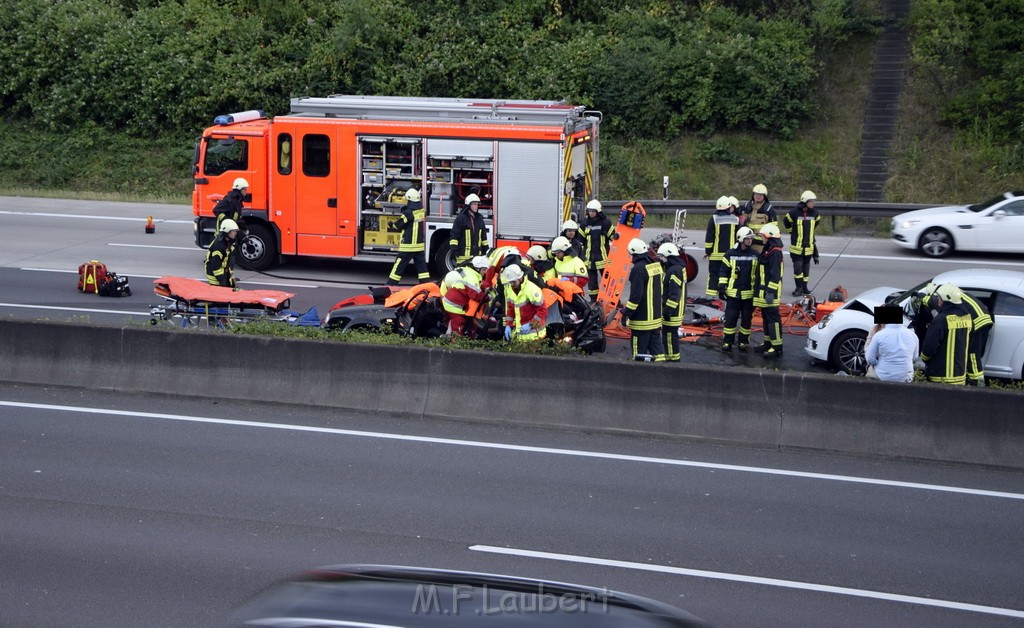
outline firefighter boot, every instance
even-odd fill
[[[780,358],[783,352],[781,345],[772,345],[763,352],[763,357],[767,359],[773,359]]]
[[[748,348],[749,344],[749,336],[741,333],[739,336],[739,340],[737,346],[738,351],[746,352]]]
[[[761,345],[758,345],[753,348],[753,351],[757,353],[764,353],[768,351],[772,346],[766,338]]]
[[[805,286],[801,279],[795,279],[795,288],[791,295],[794,296],[800,296],[804,294]]]
[[[808,286],[808,282],[806,279],[802,281],[802,294],[805,295],[810,295],[813,293],[809,290]]]
[[[733,348],[733,343],[735,334],[728,334],[723,337],[723,342],[721,346],[721,350],[727,353],[731,353]]]

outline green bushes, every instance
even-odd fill
[[[339,93],[546,99],[569,99],[609,113],[609,130],[634,137],[669,138],[684,130],[753,129],[789,137],[811,110],[810,89],[818,74],[816,55],[863,23],[848,0],[779,0],[766,4],[741,1],[685,5],[658,0],[630,4],[609,0],[585,3],[556,0],[485,1],[339,0],[328,4],[315,0],[66,0],[59,2],[7,0],[0,24],[0,104],[8,119],[28,120],[51,129],[65,129],[89,122],[109,130],[192,135],[216,114],[256,107],[282,114],[291,96]]]

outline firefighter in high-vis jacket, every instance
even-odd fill
[[[746,351],[749,344],[754,306],[754,293],[755,271],[759,254],[752,248],[754,232],[749,227],[741,227],[737,232],[737,245],[728,251],[723,259],[719,280],[718,297],[725,301],[725,307],[722,351],[731,352],[736,339],[738,322],[739,339],[735,346],[741,351]]]
[[[686,299],[686,266],[676,245],[669,242],[661,245],[657,251],[658,258],[662,263],[664,269],[663,302],[663,324],[662,328],[666,359],[667,361],[680,362],[679,343],[679,329],[683,321]]]
[[[440,284],[440,290],[442,305],[447,317],[452,336],[464,336],[475,337],[475,326],[470,324],[474,306],[483,298],[483,291],[481,287],[482,274],[489,267],[489,260],[481,255],[472,259],[470,265],[462,266],[448,273]]]
[[[425,246],[424,231],[426,212],[421,201],[421,195],[418,189],[411,188],[405,193],[406,204],[402,211],[401,217],[394,222],[395,227],[402,230],[401,240],[399,246],[399,254],[388,277],[387,285],[397,285],[410,262],[414,264],[418,280],[422,282],[429,280],[430,276],[425,256]]]
[[[716,201],[716,211],[709,219],[706,230],[704,259],[709,259],[706,293],[709,296],[716,296],[718,292],[717,286],[722,260],[726,252],[732,247],[739,224],[739,219],[732,211],[729,197],[723,196]]]
[[[632,255],[633,263],[629,276],[629,300],[621,310],[621,319],[632,331],[632,360],[645,362],[664,361],[665,357],[662,339],[663,315],[662,305],[663,267],[651,253],[647,244],[639,238],[634,238],[627,244],[627,251]]]
[[[993,325],[993,320],[986,306],[981,302],[965,293],[961,293],[962,304],[972,319],[971,337],[968,351],[967,378],[967,383],[975,386],[984,387],[986,383],[984,375],[984,356],[989,334]]]
[[[470,194],[465,198],[464,209],[455,217],[450,234],[449,245],[454,254],[456,264],[461,264],[478,255],[484,255],[488,249],[486,224],[479,212],[480,199],[477,194]]]
[[[740,210],[741,223],[750,228],[754,233],[759,235],[761,229],[764,225],[777,223],[777,215],[768,197],[768,191],[765,185],[759,183],[752,188],[751,198],[743,204]],[[763,242],[755,236],[753,247],[759,254],[762,250]]]
[[[957,286],[948,283],[939,286],[933,298],[938,308],[938,313],[929,325],[921,349],[921,358],[925,364],[925,375],[930,382],[964,385],[966,380],[967,365],[972,323],[971,317],[962,302],[962,293]]]
[[[206,276],[209,284],[216,286],[235,288],[236,282],[233,273],[233,254],[239,229],[239,225],[233,220],[227,218],[221,221],[218,234],[208,249],[205,260],[205,266]]]
[[[546,323],[548,310],[542,290],[525,276],[523,269],[516,263],[505,268],[501,273],[501,279],[504,285],[505,302],[506,306],[504,334],[505,341],[521,340],[522,341],[546,338]]]
[[[541,285],[546,285],[548,281],[557,278],[553,262],[550,258],[546,249],[540,245],[532,245],[527,251],[526,256],[538,277]]]
[[[558,279],[572,282],[582,288],[586,288],[589,279],[585,263],[576,253],[569,239],[563,236],[555,237],[551,245],[551,253],[554,258],[554,269]]]
[[[756,260],[753,305],[761,309],[764,332],[764,339],[761,345],[755,348],[755,352],[761,352],[765,358],[771,359],[781,357],[783,350],[783,344],[781,328],[780,297],[783,275],[783,244],[781,240],[781,232],[776,224],[770,223],[761,228],[760,234],[764,242],[763,249]]]
[[[589,278],[588,289],[591,300],[596,300],[599,292],[600,280],[607,262],[607,258],[611,243],[615,236],[614,227],[609,217],[604,214],[602,204],[596,198],[586,205],[586,216],[582,222],[580,231],[584,238],[585,244],[581,257],[587,266]]]
[[[808,285],[810,266],[812,260],[816,266],[819,262],[819,257],[815,235],[816,227],[820,219],[820,213],[815,209],[816,197],[813,191],[807,190],[802,193],[800,201],[791,211],[783,216],[783,225],[790,230],[791,240],[789,250],[793,264],[793,272],[795,287],[792,296],[811,295]]]

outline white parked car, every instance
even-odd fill
[[[929,257],[944,257],[955,250],[968,251],[1018,253],[1024,252],[1024,191],[1005,193],[980,204],[938,207],[908,212],[898,215],[892,219],[892,240],[904,248],[917,249]]]
[[[806,351],[813,360],[828,363],[851,374],[863,374],[867,368],[864,353],[866,337],[872,326],[874,307],[888,303],[896,303],[903,306],[907,323],[913,313],[911,297],[930,281],[937,284],[952,283],[988,307],[994,321],[983,360],[986,377],[1024,379],[1024,272],[990,269],[969,269],[943,273],[908,290],[886,287],[872,289],[856,296],[809,330]]]

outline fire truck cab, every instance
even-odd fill
[[[396,256],[401,234],[393,225],[405,204],[405,192],[411,188],[419,189],[427,212],[425,232],[428,258],[440,273],[454,267],[449,245],[451,226],[467,195],[477,193],[491,246],[512,245],[524,250],[534,242],[549,242],[559,233],[562,220],[581,215],[587,202],[596,197],[598,178],[598,132],[602,114],[557,101],[487,100],[334,95],[329,97],[292,99],[290,114],[269,118],[257,110],[218,117],[197,142],[194,163],[193,208],[196,246],[207,247],[215,236],[213,208],[238,176],[248,179],[251,194],[242,213],[247,232],[240,243],[238,262],[245,267],[263,271],[287,256],[311,256],[384,260]]]

